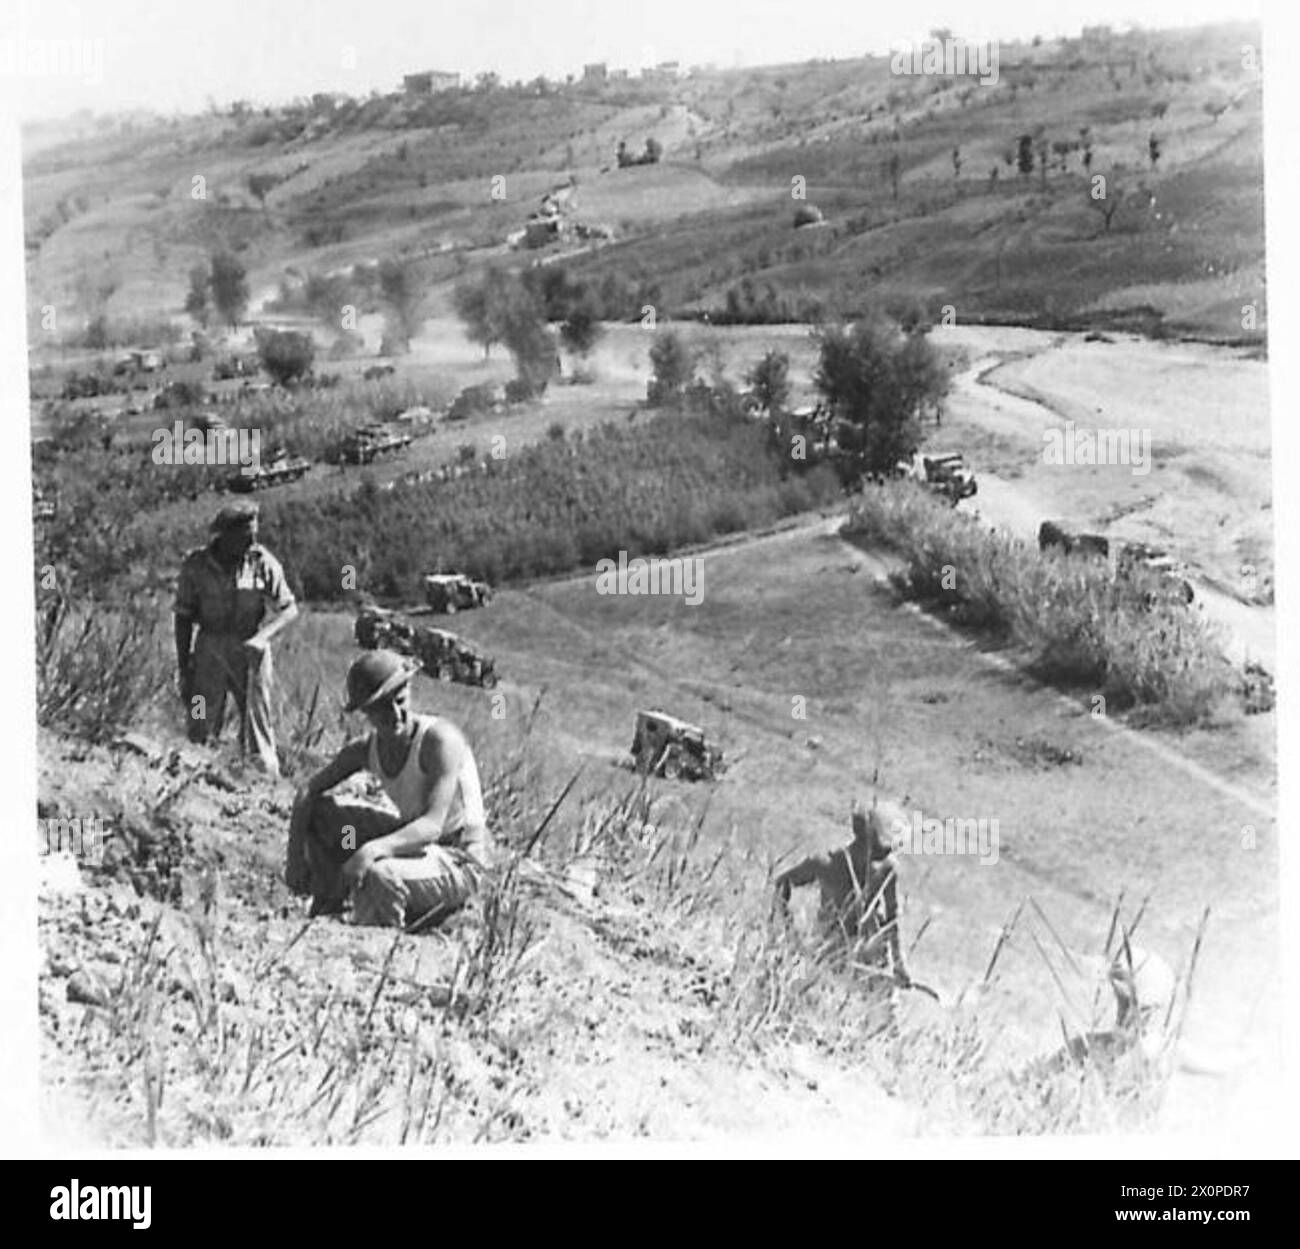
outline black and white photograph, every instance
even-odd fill
[[[712,1157],[916,1156],[953,1139],[969,1157],[1012,1139],[1044,1156],[1294,1158],[1285,826],[1280,816],[1284,539],[1297,531],[1287,453],[1273,445],[1295,389],[1279,378],[1269,305],[1297,290],[1276,265],[1296,221],[1273,203],[1294,159],[1296,110],[1271,94],[1291,73],[1287,21],[1227,0],[883,5],[757,0],[618,4],[50,1],[0,13],[7,525],[19,551],[5,646],[13,691],[5,792],[36,817],[36,851],[16,820],[5,873],[6,1027],[28,1029],[3,1093],[30,1157],[252,1157],[361,1149],[393,1156],[561,1156],[573,1149]],[[68,1174],[49,1218],[132,1217]],[[1249,1220],[1250,1195],[1227,1189],[1194,1218]]]

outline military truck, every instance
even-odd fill
[[[492,689],[498,684],[494,658],[454,633],[426,626],[414,625],[394,612],[372,605],[362,609],[354,625],[354,635],[358,644],[367,649],[384,648],[418,659],[424,671],[435,679]]]
[[[253,473],[245,473],[242,469],[234,472],[227,479],[227,488],[233,491],[246,493],[296,480],[305,475],[312,467],[311,462],[300,457],[290,457],[286,451],[279,451],[270,459],[262,464]]]
[[[962,499],[974,496],[977,492],[977,483],[974,474],[964,463],[963,456],[958,452],[937,452],[926,454],[917,451],[910,459],[898,461],[895,471],[897,476],[916,481],[946,498],[955,506]]]
[[[1038,543],[1041,550],[1057,549],[1066,554],[1075,554],[1108,559],[1110,554],[1110,540],[1104,535],[1076,531],[1065,521],[1046,520],[1041,523],[1038,533]]]
[[[457,610],[474,608],[488,605],[492,599],[493,589],[487,582],[474,580],[463,574],[453,573],[449,574],[433,574],[425,577],[426,602],[436,612],[454,614]]]
[[[702,728],[657,710],[639,710],[631,749],[632,767],[645,775],[663,777],[667,779],[714,780],[725,772],[725,764],[721,750],[709,745]]]
[[[1146,542],[1125,542],[1119,549],[1116,559],[1116,576],[1131,577],[1136,573],[1147,572],[1155,575],[1155,583],[1160,589],[1147,594],[1147,607],[1153,606],[1158,601],[1188,605],[1194,601],[1194,588],[1188,579],[1186,566],[1165,550]]]
[[[411,434],[395,430],[381,423],[373,423],[355,428],[343,438],[339,448],[339,458],[343,463],[368,464],[380,455],[400,450],[410,445],[413,439]]]

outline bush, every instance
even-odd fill
[[[894,322],[874,317],[845,328],[825,328],[819,334],[819,364],[814,380],[827,401],[839,446],[837,457],[845,481],[854,482],[864,475],[889,473],[897,461],[911,455],[921,440],[918,418],[925,405],[939,403],[948,386],[947,374],[921,328],[904,334]]]
[[[402,482],[393,491],[265,502],[266,523],[287,570],[300,578],[307,597],[339,598],[338,562],[350,552],[371,548],[370,589],[391,585],[398,596],[419,594],[418,573],[436,550],[439,562],[474,575],[507,581],[564,571],[619,552],[650,554],[784,516],[797,501],[819,506],[839,494],[833,472],[802,468],[772,446],[763,427],[713,407],[663,414],[633,427],[621,422],[547,439],[451,479],[434,483]],[[382,548],[375,551],[372,534],[384,533]],[[790,493],[793,480],[801,484],[803,492]]]
[[[255,333],[255,339],[262,368],[280,385],[287,387],[309,374],[315,358],[315,345],[309,334],[293,331],[268,330],[259,328]]]
[[[119,609],[88,601],[73,606],[62,594],[46,595],[48,601],[37,620],[37,723],[92,741],[101,742],[135,721],[142,706],[168,687],[159,635],[159,621],[165,618],[163,604],[135,599]]]
[[[696,363],[695,355],[675,330],[663,330],[657,334],[650,349],[650,359],[654,375],[648,384],[647,398],[651,406],[661,406],[680,399],[689,385],[693,382]]]
[[[1115,708],[1136,708],[1146,719],[1170,725],[1213,723],[1239,685],[1211,627],[1183,607],[1150,599],[1157,586],[1143,576],[1116,578],[1108,566],[1041,551],[1001,532],[986,530],[977,519],[939,504],[928,491],[913,484],[896,482],[866,488],[855,502],[847,532],[859,540],[891,547],[903,556],[904,566],[893,582],[906,597],[944,608],[954,620],[1016,644],[1025,651],[1030,671],[1057,684],[1099,691]]]

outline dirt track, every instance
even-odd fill
[[[954,376],[949,406],[953,422],[971,423],[1016,439],[1037,453],[1042,445],[1038,438],[1045,420],[1071,421],[1081,414],[1073,412],[1068,402],[1054,403],[1027,399],[1011,392],[997,382],[1004,355],[984,353]],[[988,520],[1033,543],[1041,520],[1058,517],[1063,507],[1057,486],[1049,479],[1031,474],[1013,479],[980,466],[976,470],[981,487],[973,508]],[[1201,610],[1225,629],[1225,651],[1237,662],[1252,658],[1275,672],[1276,656],[1276,624],[1274,607],[1248,604],[1208,581],[1203,571],[1193,570],[1192,578]],[[1029,356],[1052,349],[1052,335],[1038,335],[1039,342],[1026,341],[1026,330],[1015,334],[1016,352]],[[1176,539],[1168,543],[1174,553],[1191,558],[1187,545]],[[1161,489],[1177,493],[1176,482],[1160,482]],[[1204,515],[1187,518],[1205,525]]]

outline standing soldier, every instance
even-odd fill
[[[279,561],[257,542],[259,505],[246,501],[223,507],[211,523],[212,538],[207,546],[190,551],[181,565],[174,608],[176,647],[182,697],[187,710],[189,740],[200,743],[218,740],[223,723],[227,694],[233,694],[241,716],[241,750],[254,756],[267,775],[278,777],[279,769],[273,732],[270,701],[272,682],[270,639],[299,614]]]

